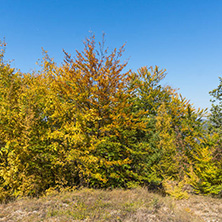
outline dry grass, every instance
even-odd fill
[[[187,200],[174,200],[169,197],[163,197],[160,195],[148,192],[146,189],[140,188],[130,190],[122,190],[118,189],[110,191],[87,189],[76,190],[76,191],[53,194],[37,199],[33,199],[27,198],[14,201],[7,204],[0,205],[0,222],[11,222],[15,221],[28,222],[47,221],[45,222],[60,221],[64,222],[71,221],[130,221],[134,222],[139,221],[157,221],[166,222],[170,221],[177,222],[189,222],[213,221],[218,222],[222,221],[222,200],[199,196],[192,196]]]

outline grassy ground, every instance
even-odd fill
[[[110,191],[87,189],[83,189],[70,192],[52,193],[44,197],[33,199],[27,198],[14,201],[7,204],[0,204],[0,221],[9,222],[17,221],[26,222],[49,221],[47,222],[58,221],[66,222],[73,221],[125,221],[130,221],[134,222],[139,221],[157,221],[166,222],[170,221],[179,222],[195,222],[207,221],[222,222],[222,200],[208,197],[198,196],[192,196],[187,200],[174,200],[170,197],[162,197],[161,195],[148,192],[145,188],[138,188],[131,190],[122,190],[118,189]]]

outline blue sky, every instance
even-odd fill
[[[175,88],[180,88],[179,92],[193,103],[195,107],[206,108],[211,106],[209,91],[217,87],[222,71],[222,1],[218,0],[114,0],[84,0],[80,1],[70,0],[0,0],[0,39],[6,38],[7,45],[6,59],[14,59],[13,66],[27,72],[36,67],[35,62],[42,57],[41,47],[49,51],[49,55],[59,63],[63,60],[62,48],[75,56],[75,49],[82,50],[83,46],[82,41],[90,35],[89,31],[95,33],[97,40],[101,40],[102,33],[106,32],[106,44],[112,49],[126,43],[125,59],[129,58],[128,67],[135,71],[142,66],[151,66],[157,65],[161,68],[166,68],[168,74],[163,84],[168,84]]]

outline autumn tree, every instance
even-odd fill
[[[143,67],[134,72],[127,70],[126,64],[120,60],[125,46],[110,52],[105,48],[104,41],[97,46],[93,35],[84,42],[84,48],[83,52],[76,51],[75,57],[64,51],[65,56],[63,64],[57,65],[49,56],[47,52],[43,50],[43,57],[39,72],[23,73],[12,68],[10,63],[4,61],[4,53],[5,47],[3,43],[0,58],[0,199],[4,200],[8,197],[27,196],[38,196],[52,189],[61,189],[65,187],[85,186],[98,188],[117,187],[131,188],[140,185],[146,185],[150,188],[157,187],[172,181],[179,184],[180,189],[187,180],[193,186],[196,192],[219,194],[221,183],[221,175],[220,129],[219,120],[213,121],[219,117],[220,109],[213,106],[216,114],[211,116],[215,130],[207,134],[202,119],[205,114],[204,110],[197,110],[184,98],[169,86],[163,86],[161,81],[166,77],[166,71],[156,67]],[[178,197],[183,196],[177,189],[167,192]],[[211,94],[220,98],[220,87]]]

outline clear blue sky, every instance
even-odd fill
[[[142,66],[157,65],[162,68],[166,68],[168,73],[164,83],[180,89],[179,91],[197,107],[205,108],[210,106],[210,97],[208,92],[217,87],[222,71],[222,1],[218,0],[100,0],[84,0],[80,1],[70,0],[0,0],[0,40],[4,37],[8,43],[6,57],[8,59],[14,59],[13,66],[27,72],[36,67],[35,63],[41,56],[41,47],[49,51],[49,55],[54,58],[58,63],[62,61],[63,57],[62,49],[74,54],[75,49],[81,50],[83,46],[82,41],[89,36],[89,31],[94,32],[98,40],[101,40],[102,33],[105,32],[107,45],[112,49],[126,43],[126,51],[123,58],[130,58],[128,67],[135,70]]]

